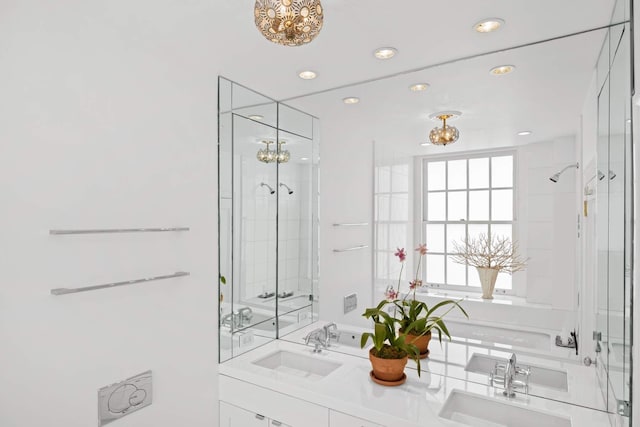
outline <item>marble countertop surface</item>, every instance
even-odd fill
[[[417,371],[409,366],[406,370],[407,380],[403,385],[395,387],[385,387],[374,383],[369,377],[371,368],[365,350],[345,345],[335,346],[318,354],[312,353],[312,348],[298,343],[307,332],[323,325],[319,322],[287,336],[287,340],[277,340],[235,358],[220,365],[220,374],[244,381],[380,424],[393,427],[442,426],[458,426],[463,425],[437,416],[450,393],[454,389],[500,400],[511,404],[570,418],[574,427],[601,427],[609,424],[608,415],[604,412],[556,401],[586,395],[585,402],[600,394],[593,370],[583,371],[581,366],[567,363],[522,357],[518,365],[528,362],[557,369],[567,369],[570,390],[563,396],[553,395],[561,391],[548,389],[540,391],[532,388],[529,395],[519,393],[512,400],[502,396],[501,391],[489,386],[485,375],[465,372],[466,356],[470,357],[474,352],[488,350],[449,342],[441,348],[437,341],[430,344],[431,353],[430,358],[423,362],[422,375],[418,378]],[[322,379],[310,379],[265,368],[252,362],[280,350],[285,350],[321,360],[338,362],[341,366]],[[534,396],[534,391],[547,397]],[[224,390],[221,390],[221,400],[224,400]],[[344,331],[348,326],[338,325]],[[348,327],[352,331],[358,328]]]

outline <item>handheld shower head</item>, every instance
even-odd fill
[[[280,183],[279,186],[281,187],[285,187],[287,190],[289,195],[293,194],[293,190],[290,187],[283,183]]]
[[[269,185],[263,182],[259,185],[262,187],[267,187],[269,189],[270,193],[270,194],[274,194],[275,192],[275,190]]]
[[[568,169],[573,168],[579,169],[579,163],[574,163],[576,164],[571,164],[567,166],[557,173],[553,175],[549,178],[552,182],[557,183],[560,177],[560,175]]]

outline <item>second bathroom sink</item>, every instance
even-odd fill
[[[283,350],[279,350],[252,362],[254,364],[265,368],[295,376],[309,379],[318,380],[328,375],[341,366],[339,363],[323,360],[319,356],[314,357]]]

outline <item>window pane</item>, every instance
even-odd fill
[[[377,175],[377,185],[376,192],[390,192],[390,167],[386,166],[376,167]]]
[[[469,159],[469,188],[489,188],[489,158],[480,158],[478,159]]]
[[[505,237],[512,239],[512,225],[510,224],[495,224],[491,226],[491,232],[492,236]]]
[[[391,221],[408,221],[408,208],[409,210],[408,201],[408,194],[392,194],[390,199],[391,215]]]
[[[491,159],[492,173],[492,187],[513,187],[513,156],[503,156],[501,157],[494,157]]]
[[[388,238],[388,234],[389,224],[379,223],[376,225],[377,235],[376,250],[390,250],[395,248],[389,247]]]
[[[444,252],[444,238],[445,240],[444,231],[444,225],[435,224],[431,224],[426,226],[426,243],[427,247],[430,252]]]
[[[427,167],[428,191],[441,190],[445,189],[445,161],[441,162],[428,162]]]
[[[448,192],[448,220],[453,221],[465,220],[467,215],[467,195],[465,191],[459,191],[455,192]]]
[[[426,281],[429,283],[438,283],[442,284],[445,283],[444,278],[444,255],[438,255],[426,254]]]
[[[388,265],[390,257],[389,258],[389,253],[385,252],[378,252],[376,255],[376,279],[391,280],[389,269],[389,265]]]
[[[466,266],[454,262],[451,257],[447,257],[447,284],[452,285],[466,285]]]
[[[485,221],[489,220],[489,191],[483,190],[479,190],[475,191],[469,191],[469,220],[474,221]]]
[[[488,234],[488,224],[469,224],[468,229],[469,240],[470,239],[476,239],[478,238],[480,234]]]
[[[491,210],[492,220],[497,221],[511,221],[513,218],[513,190],[492,190],[492,203]]]
[[[387,195],[377,195],[376,198],[376,221],[390,221],[391,217],[390,216],[390,197]]]
[[[427,204],[428,208],[428,220],[433,221],[442,221],[446,219],[445,211],[446,203],[445,199],[446,193],[428,193],[428,200]]]
[[[512,277],[510,274],[504,273],[500,273],[497,278],[495,288],[498,289],[512,289]]]
[[[469,266],[468,269],[468,286],[478,287],[482,287],[480,282],[478,273],[476,268],[474,267]]]
[[[457,189],[467,189],[466,164],[466,160],[458,160],[454,161],[448,161],[448,190]]]
[[[407,224],[389,224],[389,244],[391,247],[387,249],[395,251],[398,248],[407,248]]]
[[[391,168],[392,186],[392,192],[408,192],[409,186],[409,169],[408,165],[404,164],[405,165],[396,165]]]
[[[453,242],[456,242],[462,245],[465,239],[466,233],[466,225],[448,224],[447,227],[447,253],[454,253]]]

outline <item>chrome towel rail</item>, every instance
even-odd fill
[[[172,274],[139,279],[111,283],[77,288],[61,288],[51,289],[51,294],[57,296],[62,295],[96,290],[136,284],[159,280],[181,277],[191,275],[187,272],[177,272]]]
[[[191,229],[188,227],[172,227],[168,228],[139,228],[117,229],[88,229],[68,230],[60,229],[50,230],[49,233],[51,235],[68,235],[91,234],[100,234],[123,233],[150,232],[173,232],[188,231]]]
[[[359,245],[361,246],[357,246],[344,249],[333,249],[333,252],[338,253],[352,251],[354,251],[367,248],[370,246],[366,245]]]
[[[370,224],[366,222],[362,222],[364,223],[334,223],[333,226],[336,227],[352,227],[363,226],[367,226]]]

